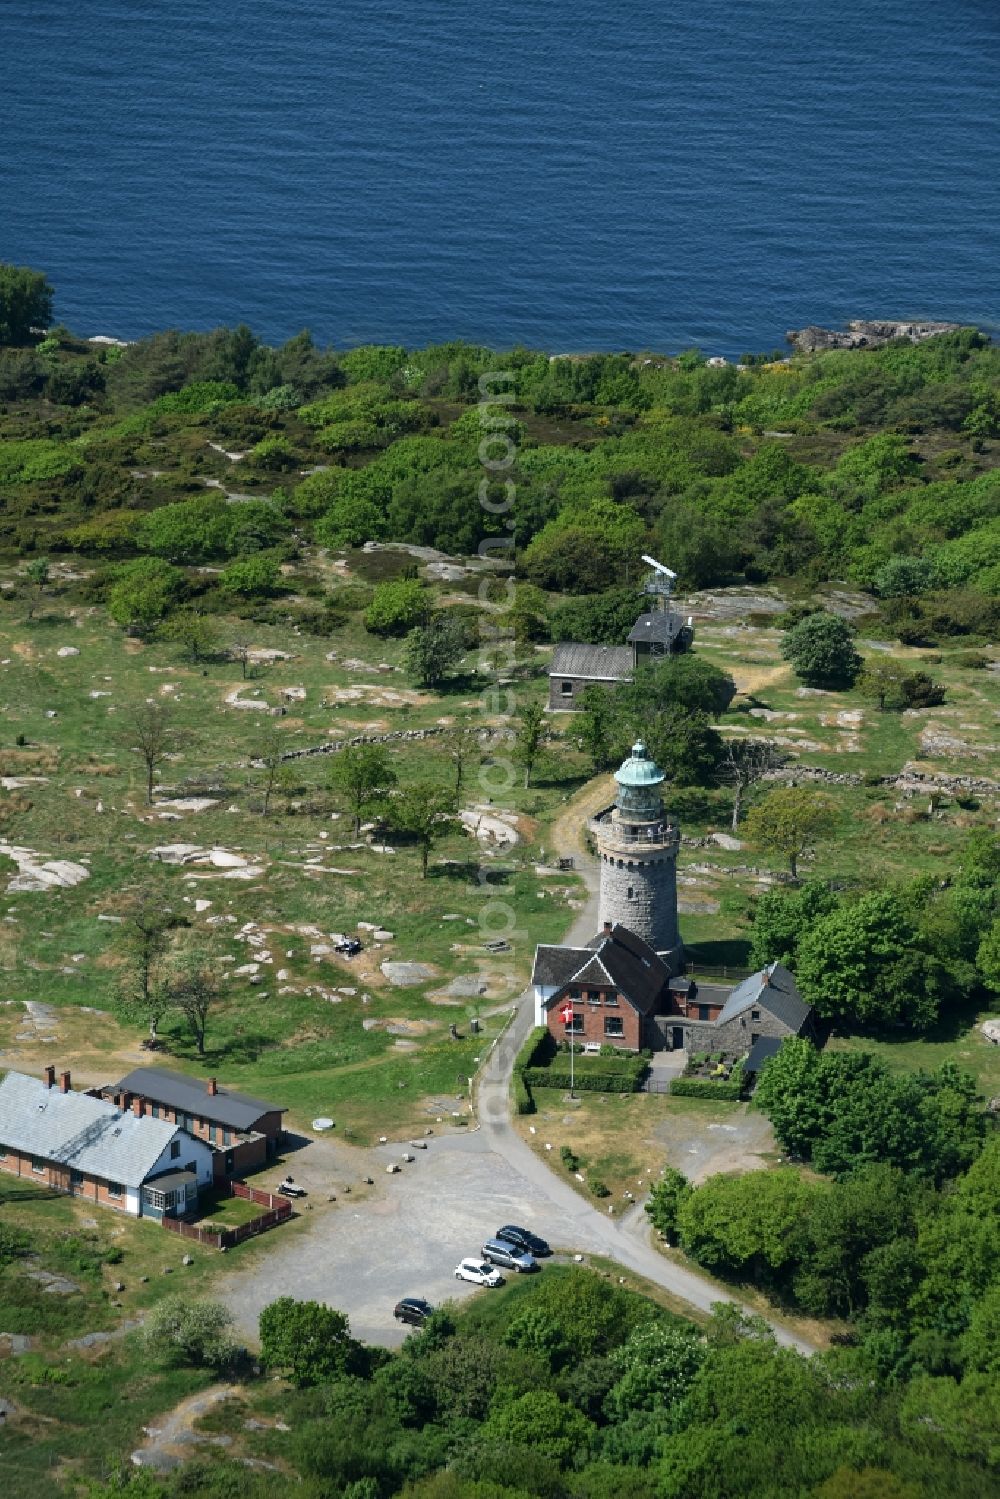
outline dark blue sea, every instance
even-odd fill
[[[244,320],[271,342],[309,326],[320,341],[343,345],[374,340],[416,345],[460,336],[502,347],[522,342],[555,350],[701,347],[710,354],[772,349],[790,327],[880,315],[1000,323],[1000,7],[995,0],[702,0],[414,0],[207,0],[1,0],[0,26],[0,258],[44,268],[57,288],[57,316],[80,332],[136,337],[164,326],[203,327]]]

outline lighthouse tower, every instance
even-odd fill
[[[618,789],[614,807],[591,823],[601,861],[600,918],[602,925],[620,923],[640,937],[661,956],[674,973],[680,971],[683,951],[678,929],[676,881],[676,861],[680,838],[679,828],[664,813],[661,792],[664,774],[650,757],[644,743],[638,742],[615,775]]]

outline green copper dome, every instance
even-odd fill
[[[615,774],[615,780],[623,789],[630,788],[644,789],[659,786],[666,777],[649,755],[644,743],[640,740],[634,744],[630,755]]]

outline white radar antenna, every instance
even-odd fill
[[[668,610],[673,587],[678,575],[653,557],[643,554],[641,560],[653,570],[647,576],[644,586],[644,592],[655,597],[661,610]]]

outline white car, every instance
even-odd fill
[[[505,1284],[505,1279],[494,1266],[480,1260],[469,1258],[462,1261],[456,1268],[454,1273],[456,1278],[481,1286],[496,1287]]]

